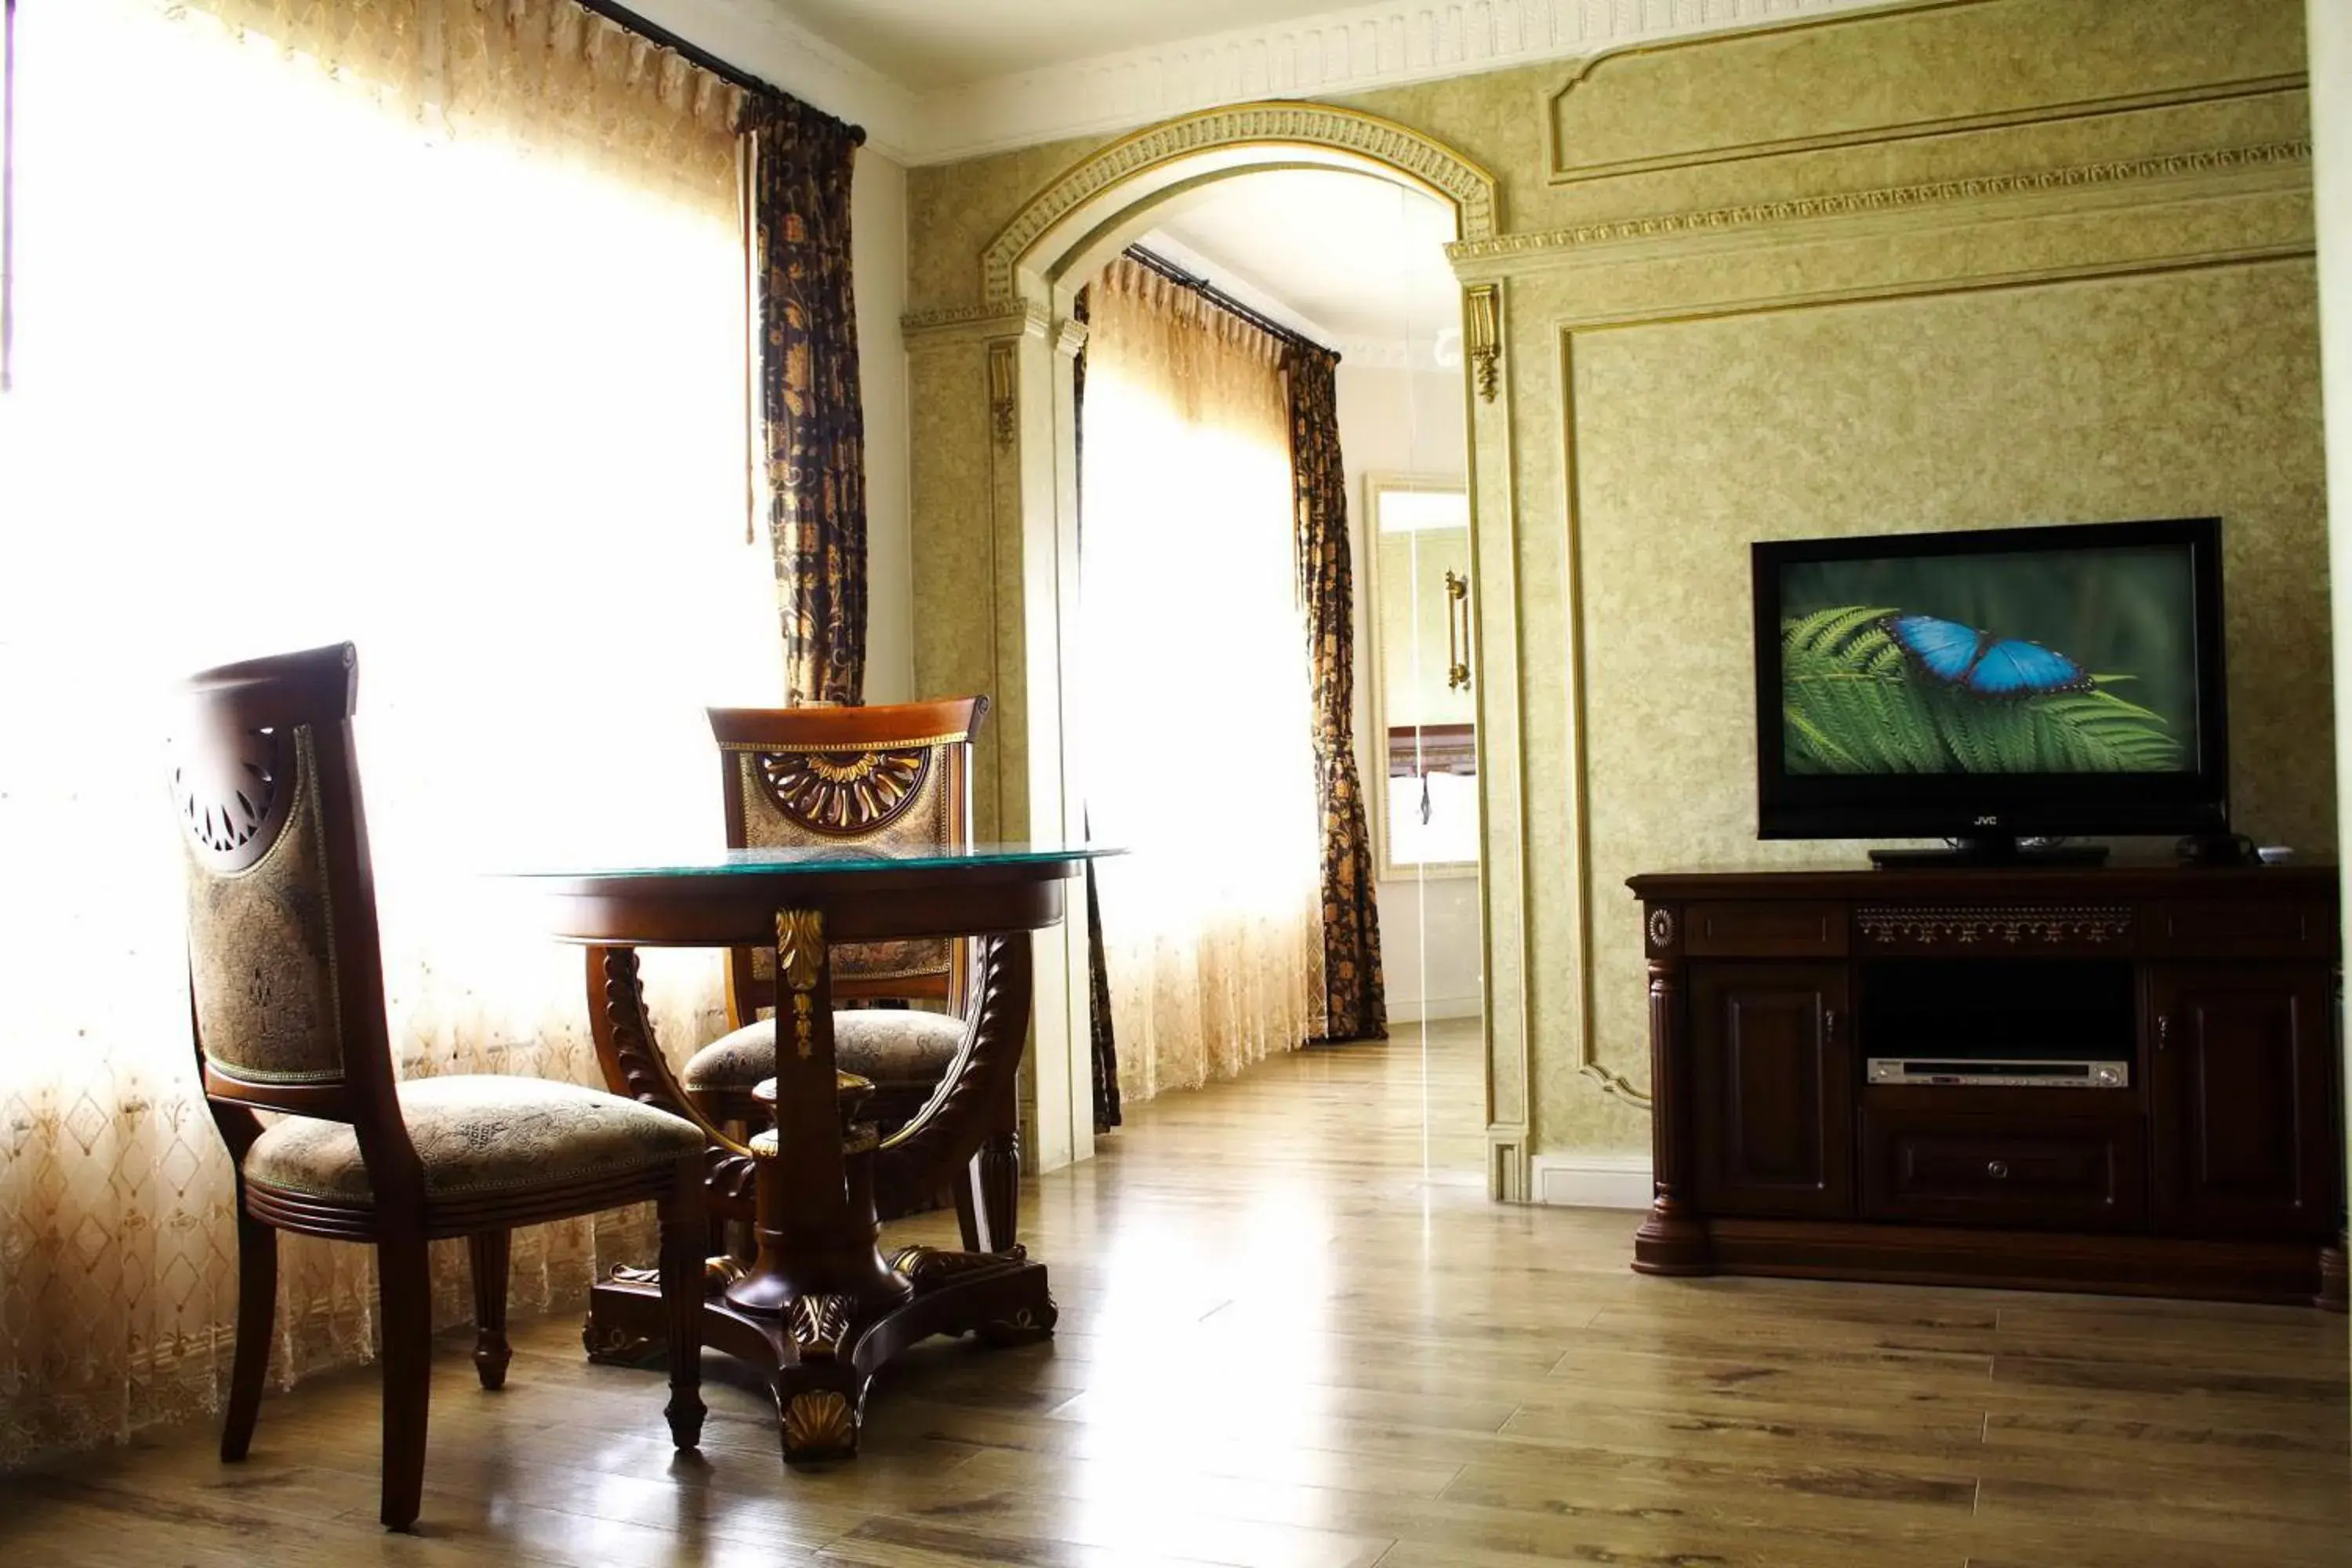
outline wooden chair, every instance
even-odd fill
[[[837,844],[897,848],[965,846],[971,841],[971,744],[987,713],[985,697],[891,706],[709,710],[719,754],[726,839],[730,848]],[[832,993],[836,1001],[894,1000],[944,1003],[946,1011],[847,1007],[834,1014],[836,1066],[873,1085],[870,1115],[884,1134],[911,1120],[931,1096],[956,1057],[965,1031],[971,944],[945,939],[839,945],[831,949]],[[682,1081],[714,1122],[756,1129],[768,1124],[752,1091],[776,1073],[773,1018],[774,951],[764,947],[730,951],[726,970],[730,1033],[694,1055]],[[1017,1106],[1008,1101],[990,1146],[976,1160],[993,1242],[1012,1245],[1012,1204],[1005,1175],[1017,1184]],[[971,1180],[957,1179],[953,1194],[969,1247],[982,1247]]]
[[[678,1447],[696,1447],[705,1412],[698,1392],[706,1143],[698,1128],[665,1111],[572,1084],[511,1077],[446,1077],[395,1083],[390,1050],[370,858],[352,740],[357,657],[348,643],[215,668],[184,683],[173,735],[173,777],[187,862],[190,998],[198,1066],[212,1113],[236,1165],[240,1278],[231,1388],[220,1452],[226,1461],[244,1458],[255,1426],[272,1333],[278,1229],[376,1247],[383,1347],[383,1523],[405,1530],[419,1512],[430,1383],[431,1302],[426,1243],[463,1236],[469,1243],[478,1331],[474,1359],[484,1388],[500,1387],[509,1355],[504,1331],[509,1230],[650,1200],[658,1204],[670,1389],[667,1419]],[[282,1113],[266,1130],[256,1110]]]

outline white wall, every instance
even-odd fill
[[[868,521],[868,601],[866,701],[877,704],[908,700],[916,696],[913,673],[909,430],[907,361],[899,321],[907,300],[906,170],[866,146],[856,157],[852,197],[852,258],[861,363]]]
[[[1352,364],[1344,357],[1338,374],[1338,410],[1348,488],[1352,555],[1358,575],[1355,612],[1358,674],[1354,724],[1368,813],[1379,810],[1378,752],[1372,731],[1368,574],[1375,556],[1368,545],[1366,474],[1404,474],[1459,479],[1467,470],[1460,372]],[[1475,1016],[1481,1006],[1477,890],[1475,877],[1459,875],[1385,879],[1377,887],[1388,1011],[1392,1023],[1408,1023],[1423,1017]]]

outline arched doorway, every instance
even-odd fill
[[[1072,363],[1085,331],[1069,315],[1077,286],[1154,223],[1156,211],[1208,184],[1261,171],[1332,169],[1379,178],[1435,198],[1453,211],[1456,241],[1491,240],[1499,227],[1497,184],[1486,171],[1441,143],[1394,122],[1353,110],[1315,103],[1271,102],[1234,106],[1166,121],[1106,145],[1037,190],[982,254],[982,307],[971,314],[1022,326],[988,342],[988,392],[1001,454],[1013,461],[997,486],[1017,518],[1019,583],[997,583],[1000,619],[1016,592],[1024,652],[1022,735],[1029,833],[1077,838],[1084,832],[1066,737],[1060,655],[1073,642],[1077,524]],[[1503,758],[1508,785],[1490,794],[1484,837],[1509,852],[1490,861],[1479,892],[1487,993],[1485,1029],[1489,1194],[1504,1198],[1526,1196],[1528,1103],[1519,782],[1514,753]],[[1474,574],[1479,534],[1507,541],[1511,529],[1481,522],[1479,471],[1487,470],[1499,511],[1508,509],[1508,380],[1494,373],[1502,328],[1499,287],[1486,284],[1463,292],[1463,396],[1470,414]],[[1038,953],[1040,1041],[1087,1016],[1084,929],[1073,921]],[[1492,682],[1478,700],[1480,735],[1499,735],[1514,749],[1518,733],[1516,660],[1503,661],[1512,679]],[[1474,617],[1473,639],[1510,645],[1516,611],[1507,560]],[[1035,1090],[1042,1122],[1049,1106],[1075,1106],[1084,1088],[1068,1063],[1052,1064],[1040,1054]],[[1070,1128],[1070,1155],[1089,1152],[1087,1131]]]

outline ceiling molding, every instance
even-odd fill
[[[908,163],[940,163],[1081,135],[1111,133],[1213,108],[1271,98],[1323,97],[1592,55],[1633,45],[1847,12],[1890,8],[1889,0],[1474,0],[1444,4],[1352,5],[1262,27],[1240,29],[1110,54],[925,93],[918,101]]]
[[[2312,142],[2304,139],[2010,174],[1950,179],[1643,217],[1550,230],[1496,236],[1447,245],[1447,253],[1464,281],[1493,276],[1498,264],[1523,265],[1530,259],[1650,240],[1676,239],[1808,221],[1900,213],[1958,203],[1977,203],[2144,183],[2226,179],[2282,168],[2298,171],[2312,162]]]

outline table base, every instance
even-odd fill
[[[877,1310],[862,1308],[854,1296],[810,1293],[795,1298],[781,1314],[751,1310],[716,1293],[704,1304],[704,1344],[732,1355],[758,1372],[775,1399],[783,1458],[789,1464],[855,1458],[867,1384],[880,1367],[925,1337],[972,1333],[992,1348],[1029,1343],[1049,1338],[1059,1314],[1049,1292],[1046,1268],[1020,1253],[971,1253],[911,1246],[892,1255],[889,1270],[904,1289],[903,1300]],[[665,1333],[657,1283],[618,1276],[593,1288],[583,1340],[592,1363],[636,1366],[659,1363]]]

